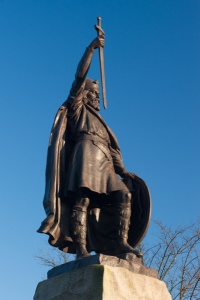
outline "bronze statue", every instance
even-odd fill
[[[115,255],[130,252],[141,258],[141,253],[133,248],[143,237],[148,227],[150,214],[150,197],[145,183],[136,175],[127,171],[123,164],[117,139],[98,112],[100,97],[98,81],[86,78],[95,49],[99,49],[104,46],[104,34],[99,30],[99,35],[89,45],[80,61],[68,98],[59,109],[55,118],[51,133],[47,157],[46,178],[46,186],[43,204],[47,215],[37,232],[49,234],[49,243],[61,250],[76,254],[78,259],[89,256],[91,251],[111,255]]]

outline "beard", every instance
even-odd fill
[[[100,110],[99,103],[99,99],[98,99],[94,97],[93,99],[88,99],[88,105],[89,105],[95,109],[95,110],[99,111]]]

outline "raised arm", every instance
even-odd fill
[[[104,43],[105,41],[104,36],[99,36],[95,38],[86,49],[84,54],[81,59],[78,65],[77,70],[75,75],[75,79],[72,85],[70,92],[70,96],[74,97],[78,95],[81,91],[81,87],[85,79],[89,69],[94,52],[95,49],[102,47],[104,47]]]

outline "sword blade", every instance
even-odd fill
[[[106,93],[105,78],[104,62],[104,59],[103,48],[99,48],[99,53],[100,65],[101,79],[102,91],[103,105],[106,110],[107,107]]]
[[[101,81],[102,91],[103,105],[106,110],[107,107],[106,90],[105,82],[105,78],[104,61],[104,57],[103,48],[99,48],[99,55],[100,65]],[[95,27],[97,31],[98,35],[104,34],[104,32],[101,27],[101,17],[99,17],[97,18],[98,24],[99,25]]]

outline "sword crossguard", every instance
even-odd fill
[[[97,31],[98,35],[98,36],[102,34],[105,35],[105,33],[102,28],[98,25],[96,25],[94,26]]]

